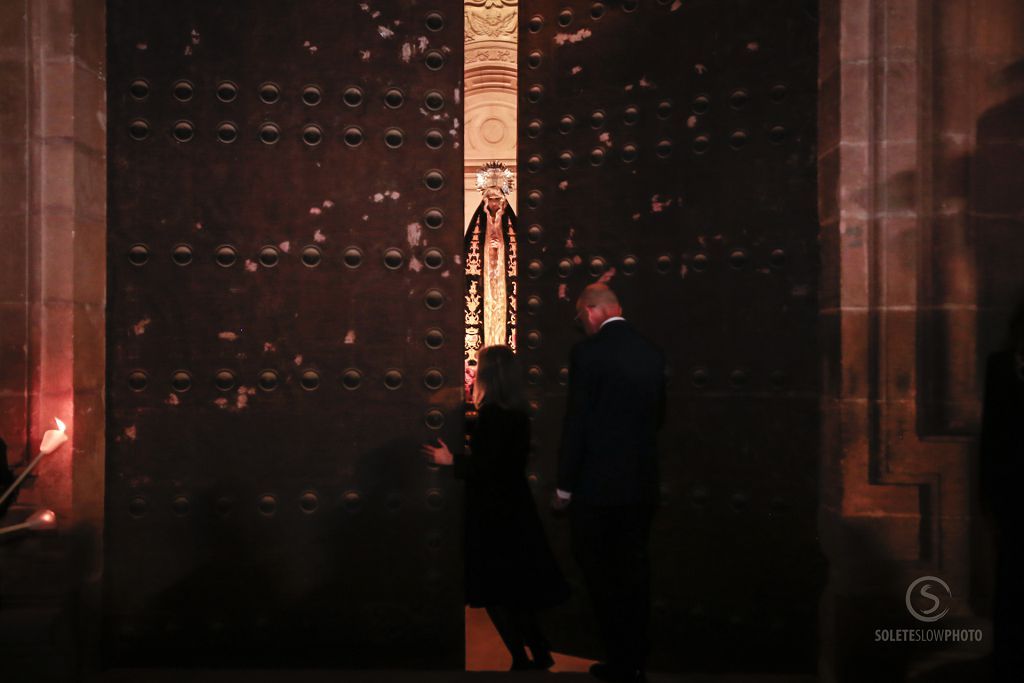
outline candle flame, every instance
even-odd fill
[[[65,423],[58,418],[55,417],[54,419],[56,423],[58,428],[62,433],[66,431],[66,427]]]

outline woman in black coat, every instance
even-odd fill
[[[553,663],[549,648],[537,621],[537,610],[565,601],[569,589],[551,553],[525,473],[530,441],[530,424],[526,409],[521,369],[510,347],[493,345],[480,351],[473,398],[479,412],[471,433],[469,454],[453,454],[440,438],[437,446],[424,445],[424,452],[435,464],[454,465],[456,475],[466,480],[465,535],[465,599],[470,606],[485,608],[513,658],[512,669],[549,668]],[[527,658],[524,645],[530,648],[532,659]]]

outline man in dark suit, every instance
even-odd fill
[[[557,509],[569,509],[573,551],[586,580],[607,652],[607,661],[591,666],[591,674],[605,681],[644,681],[650,603],[649,532],[658,497],[656,434],[665,416],[665,363],[663,353],[625,322],[616,294],[604,284],[588,285],[577,302],[577,315],[588,337],[574,346],[571,353],[568,399],[559,458],[558,488],[551,504]]]

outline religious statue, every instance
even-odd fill
[[[465,384],[468,398],[476,368],[478,351],[485,346],[508,345],[515,352],[517,266],[516,215],[506,199],[514,186],[514,173],[501,162],[492,162],[484,165],[478,173],[476,185],[483,197],[470,222],[464,238],[465,260]]]

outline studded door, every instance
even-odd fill
[[[461,667],[463,659],[459,494],[450,477],[423,464],[418,445],[441,434],[457,444],[461,430],[461,144],[462,11],[455,0],[290,3],[120,0],[108,6],[109,75],[108,423],[105,596],[105,641],[113,662]]]
[[[818,419],[816,154],[815,149],[817,3],[812,0],[702,0],[545,3],[526,0],[520,3],[519,167],[522,232],[519,343],[534,391],[537,481],[544,494],[552,488],[570,345],[580,337],[572,325],[575,300],[583,286],[605,275],[622,300],[627,318],[666,351],[671,371],[668,421],[661,438],[662,499],[651,544],[654,564],[653,667],[671,669],[814,670],[818,597],[825,577],[816,538]],[[576,575],[576,592],[572,604],[552,618],[562,647],[593,656],[600,652],[579,622],[586,619],[587,600]],[[564,521],[546,520],[564,566],[574,570]]]

